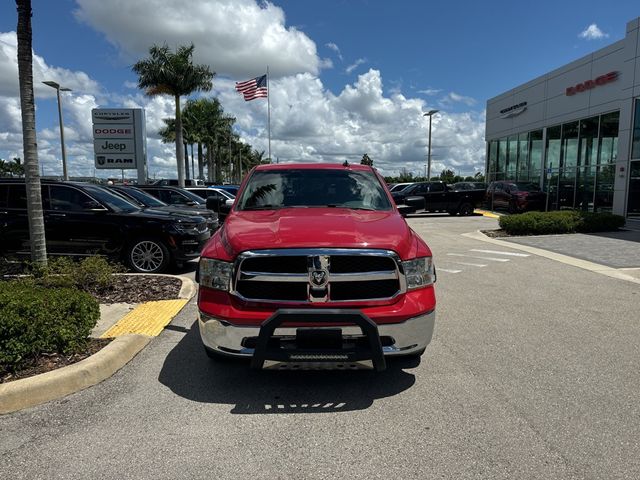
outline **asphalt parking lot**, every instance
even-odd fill
[[[103,383],[60,400],[0,417],[0,470],[6,478],[268,478],[398,478],[585,479],[627,479],[640,477],[638,386],[640,382],[640,359],[637,348],[639,284],[592,270],[506,246],[488,243],[465,234],[496,227],[496,219],[481,217],[453,217],[434,214],[410,216],[409,223],[432,246],[438,271],[436,333],[420,362],[394,362],[386,372],[254,372],[239,364],[213,364],[203,353],[195,323],[196,307],[192,301],[132,362]]]

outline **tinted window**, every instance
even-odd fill
[[[66,186],[52,185],[49,187],[50,203],[50,209],[64,211],[83,211],[92,200],[89,196],[74,188]]]
[[[122,197],[114,194],[102,187],[91,185],[87,185],[83,188],[101,203],[109,207],[116,212],[131,212],[140,210],[138,206],[131,203]]]
[[[149,194],[135,188],[127,188],[125,189],[117,189],[117,191],[134,198],[136,200],[145,206],[154,207],[166,206],[166,204]]]
[[[432,192],[441,192],[445,191],[445,185],[440,183],[430,184],[429,191]]]
[[[536,184],[525,182],[518,182],[514,184],[514,190],[529,191],[540,191],[540,187]]]

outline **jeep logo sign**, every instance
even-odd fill
[[[94,150],[96,154],[109,153],[127,153],[134,154],[134,143],[133,139],[106,139],[102,140],[94,140]]]

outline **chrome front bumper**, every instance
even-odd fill
[[[243,339],[258,336],[260,332],[260,326],[236,326],[199,311],[199,326],[202,342],[206,348],[225,355],[250,358],[254,354],[254,349],[243,346]],[[409,355],[420,352],[430,343],[433,333],[435,321],[435,310],[423,315],[417,316],[400,323],[378,325],[378,332],[381,337],[385,336],[393,338],[394,344],[383,346],[383,352],[386,357]],[[341,327],[343,336],[358,336],[362,335],[361,327],[353,326]],[[277,328],[274,336],[295,336],[297,328]],[[337,327],[325,327],[334,329]]]

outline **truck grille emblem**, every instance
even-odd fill
[[[328,282],[328,275],[327,271],[323,270],[316,270],[310,272],[311,276],[311,282],[314,287],[324,287]]]

